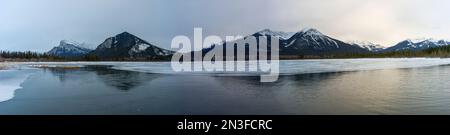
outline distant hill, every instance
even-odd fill
[[[322,33],[315,29],[308,28],[296,33],[290,38],[286,40],[281,40],[280,55],[333,55],[351,53],[369,53],[370,51],[360,47],[349,44],[328,36]]]

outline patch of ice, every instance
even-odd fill
[[[312,60],[298,60],[280,61],[280,74],[296,74],[319,73],[333,72],[354,71],[376,70],[387,69],[413,68],[426,67],[444,65],[450,64],[450,59],[430,58],[383,58],[377,59],[334,59]]]
[[[320,73],[332,72],[353,71],[375,70],[386,69],[413,68],[428,67],[433,66],[446,65],[450,64],[450,59],[430,58],[382,58],[378,59],[332,59],[310,60],[281,60],[279,68],[280,68],[280,74],[297,74]],[[175,74],[171,67],[171,62],[66,62],[62,63],[54,62],[41,63],[37,62],[38,63],[29,63],[27,64],[41,65],[64,66],[72,66],[76,65],[80,66],[91,65],[107,65],[112,66],[113,69],[129,71],[141,72],[150,73],[171,74]],[[209,74],[214,74],[216,73],[206,72]]]
[[[353,71],[376,70],[385,69],[413,68],[427,67],[432,66],[436,66],[450,64],[450,59],[430,58],[389,58],[385,59],[334,59],[312,60],[280,60],[280,74],[297,74],[320,73],[332,72]],[[170,62],[141,62],[137,63],[130,63],[114,64],[113,69],[132,71],[140,72],[155,73],[176,73],[171,70]]]
[[[3,102],[12,99],[16,90],[22,88],[20,85],[24,82],[29,75],[30,74],[26,74],[18,73],[18,71],[11,70],[7,70],[5,71],[0,71],[0,102]]]

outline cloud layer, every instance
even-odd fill
[[[124,31],[130,32],[162,47],[169,48],[171,39],[177,35],[193,35],[193,27],[202,27],[205,35],[245,35],[266,28],[293,32],[298,31],[305,27],[314,27],[326,34],[344,41],[353,40],[369,41],[389,46],[408,38],[418,38],[429,37],[446,39],[450,37],[450,25],[446,25],[450,20],[450,9],[445,6],[450,5],[450,1],[442,0],[306,0],[249,0],[245,1],[237,0],[198,0],[194,1],[176,0],[134,0],[128,1],[118,0],[3,0],[0,3],[0,50],[21,50],[46,51],[57,45],[61,39],[74,40],[98,45],[106,38]]]

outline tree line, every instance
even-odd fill
[[[9,59],[13,60],[18,59],[24,59],[29,60],[33,59],[38,60],[53,60],[62,59],[51,55],[49,55],[45,53],[41,53],[29,51],[0,51],[0,59]]]
[[[425,49],[426,50],[418,51],[407,50],[399,51],[382,52],[376,53],[354,54],[345,54],[338,57],[347,58],[402,58],[421,57],[441,58],[450,58],[450,45],[446,45],[448,46],[443,46]]]

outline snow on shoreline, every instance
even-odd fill
[[[4,70],[2,71],[14,68],[21,63],[24,63],[22,62],[0,62],[0,71]]]
[[[5,62],[0,62],[0,70],[5,70],[8,66],[9,64]]]

